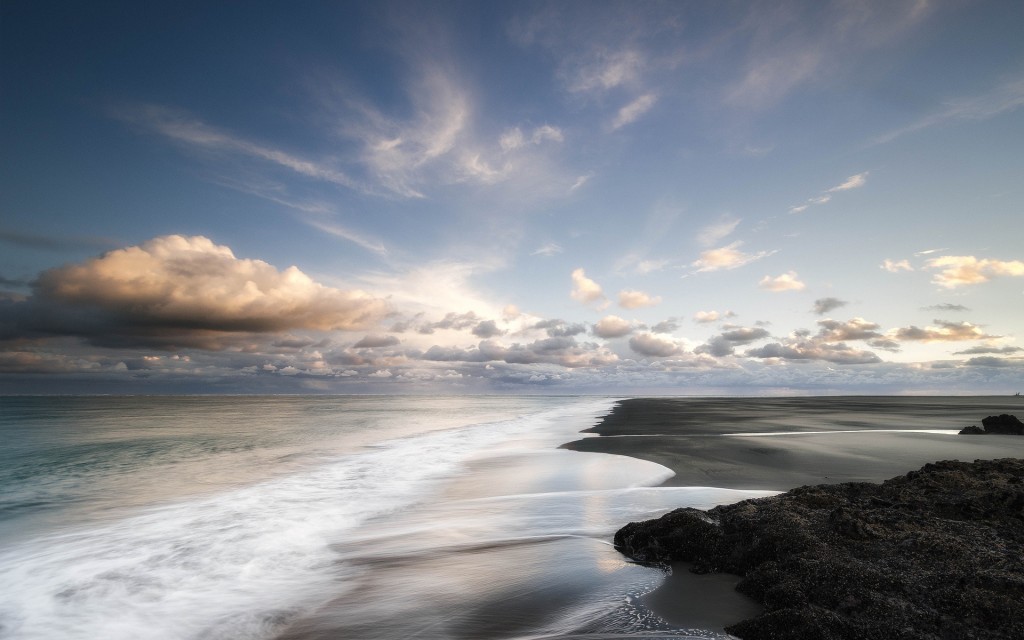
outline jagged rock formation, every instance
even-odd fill
[[[765,605],[762,615],[727,627],[727,631],[745,640],[777,639],[852,640],[1024,639],[1024,459],[967,462],[941,461],[881,484],[857,483],[803,487],[778,496],[746,501],[709,510],[678,509],[656,520],[628,524],[616,533],[614,543],[623,553],[643,563],[693,562],[696,572],[727,572],[744,576],[737,589]]]
[[[976,435],[991,434],[1014,435],[1024,435],[1024,424],[1017,418],[1014,415],[1002,414],[997,416],[988,416],[982,420],[983,428],[973,425],[966,427],[960,431],[960,435]]]

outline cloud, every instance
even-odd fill
[[[704,246],[711,246],[733,233],[741,221],[739,219],[728,217],[724,217],[718,221],[706,226],[697,234],[697,241]]]
[[[205,237],[172,235],[155,238],[140,245],[116,250],[84,262],[45,271],[37,279],[35,294],[40,299],[74,308],[99,310],[126,325],[154,328],[170,328],[229,332],[248,331],[264,332],[298,328],[325,330],[358,330],[373,326],[391,310],[386,303],[360,290],[343,291],[318,284],[294,266],[280,271],[263,261],[236,258],[228,247],[215,244]]]
[[[79,236],[73,237],[46,235],[16,231],[8,229],[0,229],[0,242],[6,243],[19,247],[33,249],[59,251],[70,249],[108,249],[118,245],[114,240],[106,238]]]
[[[640,96],[620,109],[610,125],[610,129],[614,131],[626,125],[633,123],[652,108],[657,101],[657,95],[652,93],[648,93]]]
[[[680,326],[676,319],[672,318],[658,323],[651,327],[651,331],[654,333],[668,334],[678,330]]]
[[[811,340],[800,340],[789,344],[775,343],[770,343],[761,347],[746,351],[745,355],[752,358],[792,360],[819,360],[841,365],[868,364],[881,362],[880,358],[870,351],[854,349],[842,343],[836,344],[824,344]]]
[[[618,297],[618,302],[619,306],[625,309],[632,309],[655,306],[662,301],[661,296],[651,297],[645,292],[633,290],[624,290],[619,292]]]
[[[850,190],[864,186],[866,183],[866,179],[869,172],[865,171],[865,172],[851,176],[842,183],[827,190],[828,193],[832,193]]]
[[[821,328],[818,337],[822,342],[840,342],[848,340],[861,340],[880,339],[884,337],[877,330],[881,327],[876,323],[870,322],[862,318],[854,318],[845,322],[831,320],[822,320],[817,323]]]
[[[564,135],[560,128],[554,127],[550,125],[544,125],[536,128],[527,137],[519,127],[512,128],[504,132],[499,138],[499,145],[503,151],[507,152],[516,150],[531,145],[537,145],[547,142],[560,142],[564,141]]]
[[[766,275],[759,283],[759,287],[766,290],[774,292],[797,291],[802,290],[806,288],[806,284],[800,281],[796,271],[790,271],[774,278]]]
[[[841,307],[846,306],[849,302],[832,297],[826,297],[814,301],[813,306],[813,313],[819,315],[823,315]]]
[[[720,319],[720,315],[719,312],[713,310],[711,311],[697,311],[694,316],[694,321],[698,323],[705,324],[714,322]]]
[[[804,204],[794,206],[789,209],[789,213],[794,214],[802,213],[812,206],[816,206],[828,203],[832,198],[832,194],[850,190],[864,186],[869,172],[864,172],[849,177],[845,181],[838,185],[827,189],[819,195],[808,199]]]
[[[880,268],[892,273],[897,273],[901,271],[914,271],[908,260],[894,261],[886,258]]]
[[[573,288],[570,294],[571,298],[584,304],[588,304],[605,300],[602,288],[593,280],[586,276],[584,269],[578,268],[572,272],[571,276],[573,284]]]
[[[553,337],[526,344],[515,343],[507,347],[491,340],[483,340],[475,348],[465,349],[435,345],[422,355],[422,359],[427,361],[476,363],[499,362],[516,365],[550,364],[568,368],[593,367],[607,365],[617,361],[618,357],[603,347],[591,343],[579,344],[571,337]]]
[[[498,328],[494,320],[488,320],[478,323],[472,330],[473,335],[485,339],[503,335],[507,332]]]
[[[630,348],[635,352],[643,356],[662,358],[674,356],[684,353],[684,349],[676,342],[656,337],[649,333],[644,333],[630,338],[629,343]]]
[[[360,190],[364,189],[358,182],[341,170],[326,163],[309,160],[270,146],[244,139],[211,126],[184,112],[157,105],[121,106],[110,110],[111,115],[123,121],[155,132],[177,142],[196,148],[234,153],[273,164],[309,178]]]
[[[977,121],[986,120],[1015,110],[1024,105],[1024,78],[1014,78],[983,94],[949,100],[933,112],[906,126],[888,132],[873,139],[871,144],[884,144],[904,135],[932,127],[946,124],[957,121]]]
[[[556,255],[563,252],[563,248],[555,242],[548,242],[543,245],[530,254],[536,256],[538,255],[548,257]]]
[[[701,252],[699,259],[691,264],[696,267],[698,272],[705,272],[734,269],[745,265],[773,254],[775,251],[764,251],[752,254],[743,253],[738,248],[743,244],[739,240],[726,246]]]
[[[549,337],[568,337],[581,334],[587,331],[586,325],[582,323],[573,323],[571,324],[559,319],[553,319],[549,320],[544,320],[536,323],[532,328],[545,330]]]
[[[371,348],[378,348],[394,346],[400,344],[400,340],[394,336],[372,334],[364,337],[351,346],[358,349]]]
[[[922,310],[931,311],[965,312],[971,310],[967,307],[959,304],[943,303],[922,308]]]
[[[597,322],[592,328],[593,333],[599,337],[607,339],[622,337],[632,332],[633,328],[632,324],[628,321],[620,317],[612,315],[608,315]]]
[[[639,79],[641,70],[645,63],[644,56],[636,50],[623,50],[619,51],[595,51],[586,58],[572,62],[568,60],[563,72],[570,92],[602,92],[622,86],[635,84]]]
[[[945,288],[955,288],[961,286],[987,282],[995,277],[1002,276],[1020,277],[1024,275],[1024,261],[1013,260],[1007,261],[988,259],[979,259],[973,256],[945,256],[929,260],[926,264],[927,268],[940,270],[933,278],[933,283]]]
[[[988,345],[980,345],[961,351],[954,352],[954,355],[969,355],[992,354],[1012,354],[1024,351],[1022,348],[1013,346],[1007,346],[999,347]]]
[[[924,328],[913,326],[895,329],[887,334],[893,339],[903,341],[940,342],[947,341],[959,341],[1000,338],[996,336],[985,334],[979,326],[966,322],[957,323],[939,320],[934,320],[935,326],[928,326]]]
[[[733,355],[737,346],[745,345],[771,336],[768,331],[760,327],[738,327],[714,337],[704,344],[696,348],[694,352],[698,354],[706,354],[717,357]]]
[[[384,256],[389,253],[381,241],[368,239],[354,232],[339,225],[314,219],[306,219],[305,222],[311,226],[333,236],[347,240],[371,252]]]
[[[967,360],[965,364],[969,366],[998,367],[1000,368],[1013,366],[1015,363],[1010,359],[987,356],[981,356]]]

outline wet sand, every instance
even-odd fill
[[[956,431],[989,415],[1015,412],[1024,416],[1024,402],[1013,398],[940,398],[933,401],[901,398],[801,398],[737,399],[666,398],[658,399],[631,399],[620,402],[609,416],[586,433],[600,434],[562,445],[570,450],[623,455],[653,461],[670,469],[675,473],[662,486],[691,486],[784,491],[803,485],[857,481],[879,482],[935,461],[950,459],[966,461],[1024,456],[1024,438],[1013,436],[958,436]]]
[[[692,486],[785,491],[799,486],[857,481],[880,482],[939,460],[973,461],[977,459],[1024,458],[1024,436],[959,436],[956,431],[970,424],[980,424],[982,417],[1001,413],[1024,414],[1024,403],[1019,398],[778,398],[762,399],[682,398],[622,400],[608,417],[587,432],[600,434],[562,445],[570,450],[625,455],[655,462],[671,469],[675,473],[662,486]],[[720,576],[721,585],[678,567],[657,590],[645,597],[644,603],[665,620],[682,627],[716,629],[752,616],[750,600],[718,596],[731,578]]]

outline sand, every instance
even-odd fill
[[[984,416],[1000,413],[1024,414],[1024,406],[1012,399],[942,399],[932,403],[883,398],[717,399],[627,399],[591,431],[601,437],[588,437],[563,445],[571,450],[625,455],[656,462],[676,473],[663,485],[787,491],[799,486],[857,481],[880,482],[939,460],[968,460],[1024,457],[1024,436],[957,436],[956,431],[969,424],[979,424]],[[721,596],[722,589],[729,590],[729,576],[716,583],[678,567],[659,589],[645,597],[645,604],[664,619],[680,627],[721,630],[725,626],[751,616],[751,601]]]

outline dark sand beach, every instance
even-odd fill
[[[934,398],[857,398],[656,398],[622,400],[604,420],[588,431],[601,437],[589,437],[563,445],[572,450],[624,455],[657,462],[675,473],[663,486],[698,486],[786,491],[800,486],[854,482],[881,482],[940,460],[972,461],[1024,457],[1024,437],[1004,435],[960,436],[956,433],[966,425],[979,424],[985,416],[1003,413],[1024,413],[1024,403],[1015,397]],[[666,620],[681,626],[719,629],[751,616],[751,601],[721,595],[729,590],[731,576],[690,574],[686,566],[677,566],[664,584],[646,598],[644,603]]]

